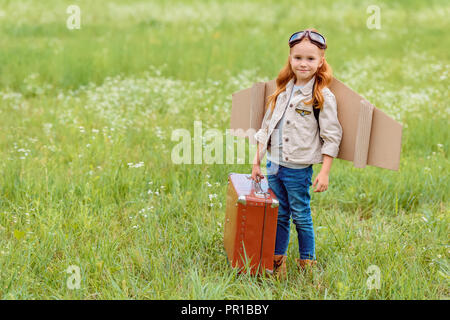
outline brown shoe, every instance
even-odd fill
[[[297,264],[301,270],[310,269],[310,270],[315,266],[317,265],[317,260],[304,259],[300,259],[296,258],[296,262]]]
[[[287,256],[283,255],[274,255],[274,266],[273,275],[277,277],[277,278],[284,279],[287,277],[287,273],[286,262]]]

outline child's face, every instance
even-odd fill
[[[305,38],[303,40],[292,47],[289,58],[292,69],[297,78],[297,83],[305,84],[313,77],[317,70],[323,63],[323,55],[322,50]]]

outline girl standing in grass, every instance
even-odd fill
[[[297,229],[300,258],[295,261],[303,269],[308,265],[316,265],[314,232],[311,214],[309,189],[313,172],[312,165],[316,163],[324,163],[314,182],[315,192],[322,192],[327,190],[329,182],[329,174],[333,160],[338,154],[342,133],[342,128],[337,117],[337,106],[335,97],[328,87],[332,79],[332,71],[325,59],[326,40],[315,28],[293,33],[289,40],[290,53],[286,64],[281,70],[276,80],[277,89],[268,99],[266,112],[260,129],[255,135],[258,145],[252,168],[252,179],[259,182],[262,177],[260,166],[260,161],[267,150],[267,174],[269,186],[279,200],[278,218],[274,258],[274,273],[282,277],[286,276],[286,257],[289,240],[291,215]],[[313,107],[320,111],[317,121]]]

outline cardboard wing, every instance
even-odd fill
[[[354,162],[355,167],[362,168],[369,165],[398,171],[400,159],[402,132],[402,125],[375,107],[368,101],[334,77],[329,88],[336,97],[337,105],[338,119],[343,129],[343,133],[339,151],[337,158]],[[239,91],[232,94],[232,107],[230,123],[231,135],[249,138],[249,143],[256,144],[253,134],[260,129],[265,112],[265,108],[268,98],[276,89],[275,79],[267,82],[257,82],[250,88]]]

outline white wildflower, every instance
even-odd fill
[[[129,168],[137,168],[142,167],[144,166],[144,162],[140,162],[136,164],[130,163],[128,163]]]
[[[217,194],[209,194],[209,198],[211,202],[213,200],[211,199],[217,198]]]

